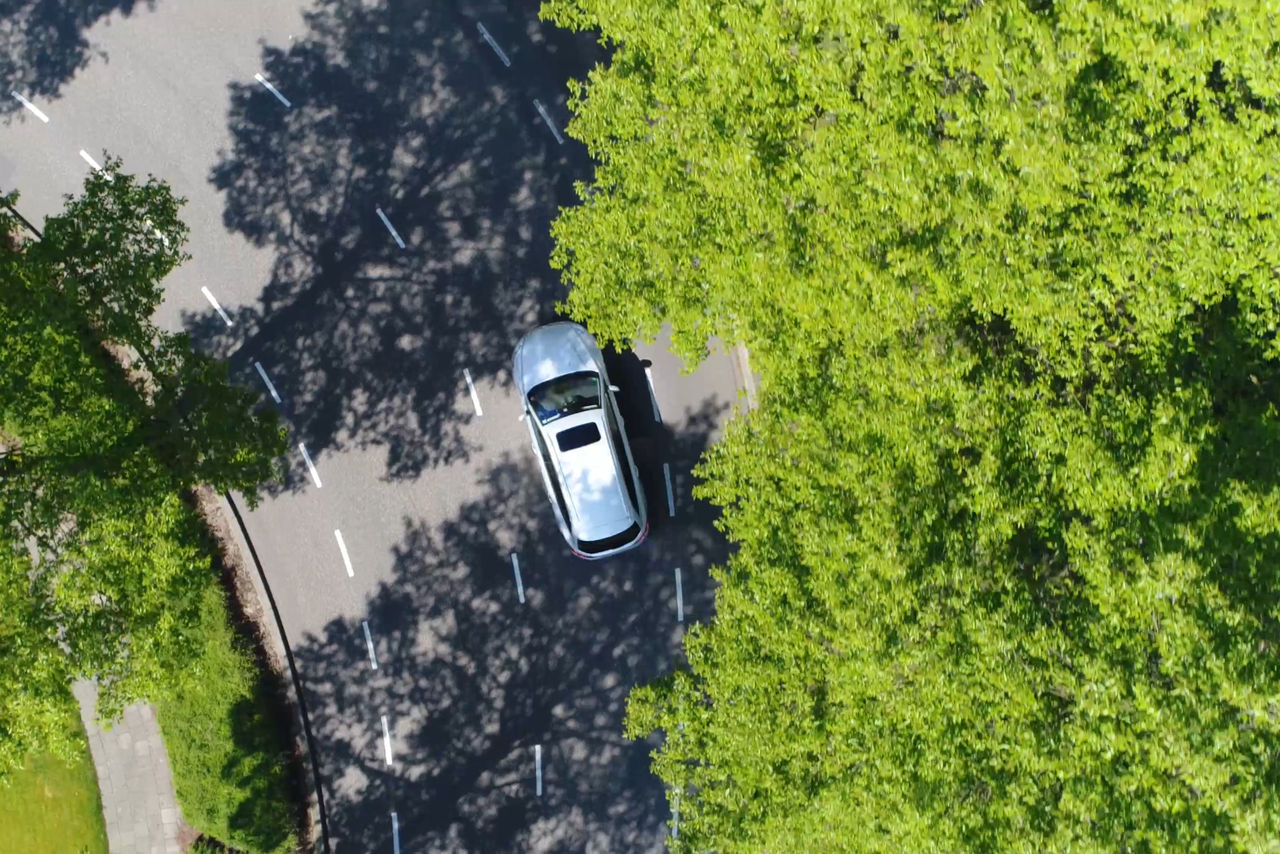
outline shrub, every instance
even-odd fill
[[[248,644],[231,623],[223,588],[212,581],[202,601],[200,621],[194,628],[202,638],[203,651],[196,664],[164,699],[157,701],[158,717],[170,756],[178,798],[186,821],[198,830],[236,848],[257,854],[293,851],[297,847],[295,803],[290,780],[290,749],[285,727],[273,716],[280,690],[272,673],[256,666]]]

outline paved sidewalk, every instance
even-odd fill
[[[92,682],[77,682],[72,689],[79,702],[100,789],[109,847],[112,854],[180,854],[179,833],[181,818],[174,791],[169,763],[153,707],[147,704],[136,704],[125,709],[123,718],[109,730],[102,730],[96,723],[97,688]]]

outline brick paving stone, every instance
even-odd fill
[[[126,707],[123,717],[106,731],[99,727],[96,718],[96,686],[88,682],[79,682],[72,687],[79,702],[99,783],[110,851],[115,854],[181,854],[178,839],[181,815],[173,788],[168,758],[153,708],[145,703]]]

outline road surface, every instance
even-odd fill
[[[565,136],[568,85],[603,58],[590,37],[572,36],[536,20],[536,4],[160,0],[153,5],[99,2],[74,13],[31,1],[0,30],[7,47],[0,141],[0,189],[21,191],[19,210],[34,223],[57,211],[105,152],[122,157],[125,170],[164,178],[186,199],[192,259],[169,278],[159,323],[190,332],[198,347],[229,359],[235,375],[283,412],[292,439],[287,476],[246,519],[290,638],[308,699],[335,851],[661,851],[670,816],[663,790],[648,768],[650,744],[626,742],[620,734],[627,691],[675,666],[685,625],[711,615],[709,567],[726,555],[709,507],[692,499],[692,465],[721,431],[738,398],[729,359],[718,352],[688,377],[659,341],[609,358],[643,468],[654,533],[640,550],[596,564],[573,559],[558,533],[536,470],[510,377],[510,354],[522,333],[554,318],[564,287],[548,265],[550,221],[592,171],[584,147]]]

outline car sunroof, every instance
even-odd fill
[[[557,443],[561,452],[566,452],[587,446],[601,439],[601,434],[594,422],[588,422],[562,430],[556,434]]]

